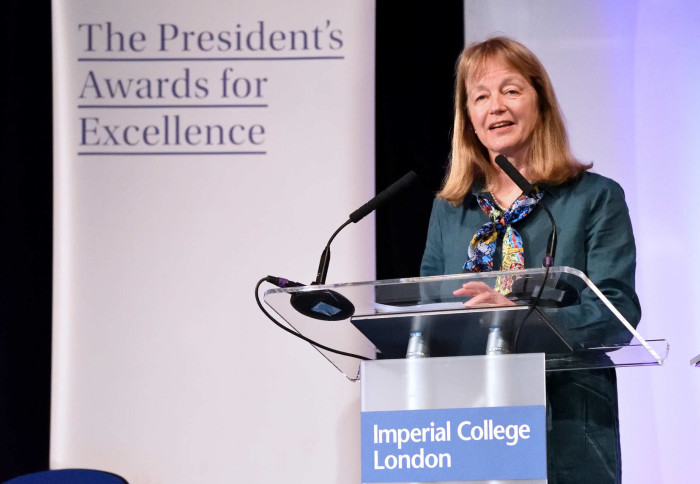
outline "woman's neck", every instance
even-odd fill
[[[514,201],[518,199],[522,193],[519,187],[509,179],[507,181],[503,181],[491,188],[489,190],[495,201],[502,209],[507,209],[512,205]]]

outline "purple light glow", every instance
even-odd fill
[[[644,337],[668,339],[672,349],[664,367],[627,368],[618,370],[623,461],[623,483],[694,483],[700,475],[700,462],[694,450],[700,430],[700,370],[688,364],[700,351],[700,325],[694,307],[696,294],[700,294],[700,263],[694,260],[700,246],[700,227],[693,210],[700,187],[700,65],[700,3],[690,0],[667,2],[652,0],[628,0],[624,1],[532,0],[517,3],[507,0],[484,0],[465,2],[466,41],[482,40],[492,33],[508,34],[532,48],[548,69],[567,120],[572,146],[579,159],[596,163],[593,170],[617,180],[625,189],[637,240],[637,287],[644,311],[639,330]]]

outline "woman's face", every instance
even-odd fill
[[[468,114],[477,136],[488,151],[492,162],[499,153],[516,162],[522,163],[526,161],[532,134],[538,120],[537,93],[525,77],[498,57],[487,61],[479,77],[471,76],[466,83]]]

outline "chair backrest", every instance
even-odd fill
[[[25,475],[13,478],[3,484],[129,484],[126,480],[115,474],[98,470],[82,469],[64,469],[62,470],[49,470]]]

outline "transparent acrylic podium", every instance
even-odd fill
[[[420,331],[427,343],[431,357],[485,355],[489,333],[499,327],[509,339],[519,330],[519,338],[514,353],[544,353],[546,371],[645,365],[663,365],[668,353],[668,344],[664,339],[645,340],[589,279],[581,271],[567,267],[550,268],[539,306],[530,312],[532,300],[545,275],[545,269],[531,269],[516,271],[460,274],[454,275],[271,289],[265,292],[264,301],[291,327],[308,337],[327,346],[371,359],[405,359],[411,333]],[[453,296],[453,292],[467,282],[481,282],[493,288],[499,277],[511,278],[513,285],[510,305],[498,307],[488,306],[467,309],[462,304],[469,298]],[[323,356],[351,381],[360,379],[360,360],[319,349]],[[316,309],[327,319],[317,319],[300,313],[291,303],[294,298],[304,297],[313,300],[315,294],[324,296]],[[352,315],[332,321],[334,310],[332,300],[334,296],[349,300],[354,308]]]
[[[547,272],[543,269],[467,274],[266,290],[264,301],[292,328],[323,345],[369,359],[365,361],[315,348],[350,380],[362,380],[362,420],[388,412],[418,412],[448,409],[515,409],[531,406],[539,408],[538,427],[545,429],[545,372],[598,368],[663,364],[669,352],[666,340],[645,340],[589,279],[580,271],[566,267],[554,267]],[[489,461],[490,455],[465,463],[459,477],[390,478],[377,458],[377,447],[362,424],[362,483],[404,482],[444,482],[546,484],[546,449],[542,448],[536,459],[505,459],[523,464],[517,475],[506,475],[501,461]],[[488,305],[466,308],[463,303],[469,298],[453,296],[453,292],[467,282],[481,283],[492,289],[499,278],[508,278],[513,290],[500,306]],[[467,460],[472,451],[458,453],[455,458]],[[542,287],[541,296],[536,308],[532,303]]]

